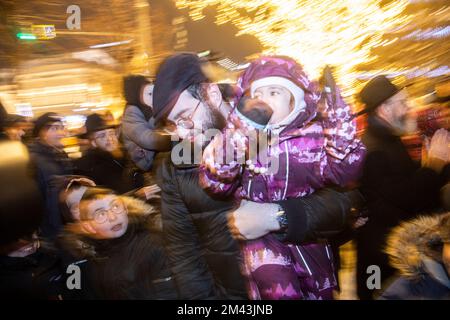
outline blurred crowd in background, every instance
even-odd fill
[[[1,298],[63,299],[240,299],[264,300],[381,299],[450,299],[450,111],[449,32],[450,7],[446,1],[272,1],[255,6],[252,1],[104,1],[104,7],[85,0],[76,5],[63,1],[1,1],[0,24],[0,294]],[[257,155],[249,151],[254,132],[270,137],[265,148],[259,139]],[[270,172],[260,155],[277,158],[278,170]],[[225,140],[217,135],[203,141],[210,128],[220,132]]]

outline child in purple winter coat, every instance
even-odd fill
[[[325,88],[324,93],[319,95],[316,83],[309,80],[302,68],[295,60],[285,57],[274,56],[260,58],[252,62],[240,77],[238,82],[244,95],[261,100],[260,108],[264,109],[263,102],[272,109],[273,113],[263,130],[269,134],[269,142],[267,147],[261,148],[253,155],[246,150],[251,144],[247,135],[252,129],[252,121],[245,121],[242,112],[236,111],[230,115],[228,131],[233,152],[237,149],[246,152],[246,164],[236,158],[226,162],[216,157],[216,150],[221,149],[221,155],[225,158],[226,153],[225,142],[214,139],[205,151],[200,178],[201,185],[212,194],[233,195],[238,199],[245,199],[257,202],[275,202],[286,199],[306,196],[328,185],[347,186],[358,178],[365,152],[364,146],[356,137],[356,126],[350,108],[343,100],[338,89]],[[244,271],[248,279],[250,298],[255,299],[332,299],[332,291],[336,286],[331,251],[326,243],[313,243],[300,246],[281,242],[273,233],[260,238],[243,242],[242,251],[244,258]],[[277,170],[272,170],[263,159],[278,160]],[[319,104],[321,112],[318,118]]]

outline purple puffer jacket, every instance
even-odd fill
[[[352,119],[352,113],[350,108],[344,101],[338,89],[336,88],[334,100],[331,92],[324,92],[322,96],[318,93],[317,84],[308,80],[300,65],[290,58],[280,57],[263,57],[253,62],[241,76],[239,82],[244,93],[249,90],[252,82],[258,79],[270,76],[279,76],[287,78],[303,89],[305,93],[306,108],[298,115],[296,119],[280,131],[278,143],[264,150],[269,158],[278,160],[278,171],[270,173],[257,174],[252,170],[236,161],[215,165],[216,171],[213,175],[205,166],[201,166],[200,182],[205,189],[214,194],[229,195],[234,194],[239,200],[243,198],[258,202],[273,202],[291,198],[304,197],[327,185],[345,186],[358,179],[366,150],[361,141],[356,138],[356,123]],[[266,167],[257,159],[253,159],[253,164],[257,167]],[[225,143],[217,144],[215,147],[223,148],[222,154],[226,153]],[[238,121],[236,116],[232,114],[229,119],[234,122]],[[320,108],[321,117],[318,121],[316,116]]]

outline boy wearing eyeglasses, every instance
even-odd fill
[[[88,260],[87,267],[82,275],[87,277],[87,281],[90,292],[86,292],[86,297],[104,299],[177,299],[177,294],[167,262],[167,258],[163,246],[160,232],[152,222],[153,208],[139,200],[133,203],[122,196],[118,196],[112,190],[94,187],[88,187],[82,196],[79,207],[80,221],[69,224],[66,228],[61,242],[64,249],[76,258]]]

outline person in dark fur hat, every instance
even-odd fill
[[[392,231],[388,239],[388,243],[386,251],[389,256],[391,265],[396,269],[399,275],[397,279],[388,286],[379,299],[398,300],[450,299],[450,211],[445,214],[425,217],[420,217],[408,222],[403,223]]]

